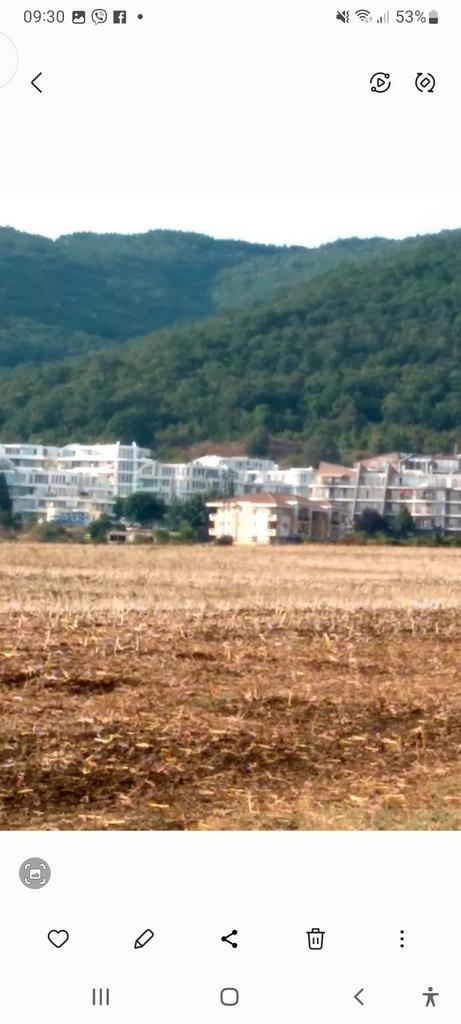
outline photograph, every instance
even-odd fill
[[[178,199],[176,217],[167,203],[163,218],[126,197],[100,215],[90,205],[82,221],[63,200],[37,204],[36,215],[4,206],[0,238],[0,827],[4,830],[458,830],[461,826],[460,728],[461,568],[461,204],[395,201],[389,228],[380,197],[310,200],[302,217],[294,197],[263,205],[244,229],[252,198],[225,215],[216,196],[203,216]]]

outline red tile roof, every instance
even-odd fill
[[[354,468],[326,462],[320,462],[318,470],[318,474],[325,476],[352,476],[356,471]]]
[[[382,463],[398,463],[401,457],[399,452],[385,452],[387,453],[382,453],[359,460],[362,465],[372,468],[377,464]]]

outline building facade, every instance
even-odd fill
[[[118,442],[114,444],[81,445],[72,444],[61,447],[33,444],[0,444],[0,470],[4,473],[12,499],[14,511],[34,520],[65,521],[89,521],[104,513],[112,513],[116,497],[126,497],[141,490],[162,498],[168,504],[176,500],[182,501],[198,493],[228,493],[231,487],[229,470],[224,466],[195,462],[179,464],[163,463],[155,459],[149,449],[143,448],[134,443],[128,446]]]
[[[346,466],[322,462],[316,471],[310,467],[281,469],[273,460],[240,456],[227,457],[215,455],[204,456],[187,463],[161,463],[150,450],[136,445],[118,443],[84,445],[76,443],[58,447],[35,444],[0,444],[0,472],[4,472],[16,514],[35,520],[87,522],[113,510],[115,499],[143,491],[162,498],[166,504],[187,499],[197,494],[210,494],[227,497],[271,494],[282,498],[301,497],[336,508],[341,521],[353,529],[365,509],[375,509],[392,523],[402,508],[408,508],[418,529],[446,534],[461,534],[461,456],[440,454],[431,456],[393,452],[377,455]]]
[[[346,527],[346,521],[335,507],[327,502],[314,502],[303,496],[295,495],[284,495],[272,492],[261,492],[253,494],[237,495],[207,502],[210,513],[210,523],[209,534],[213,539],[230,538],[234,544],[260,544],[264,545],[290,543],[301,541],[305,538],[320,540],[330,540],[339,539]]]
[[[391,523],[405,507],[413,517],[416,528],[423,531],[439,531],[444,534],[461,534],[461,456],[442,455],[430,456],[399,453],[387,453],[358,462],[352,467],[321,463],[312,480],[311,496],[319,500],[328,500],[337,504],[345,510],[350,528],[356,525],[362,513],[367,509],[375,509]]]

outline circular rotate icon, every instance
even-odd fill
[[[433,93],[435,88],[436,82],[435,77],[430,73],[418,73],[415,82],[416,87],[419,92],[426,92]]]
[[[7,86],[13,79],[17,71],[19,63],[19,56],[15,45],[9,37],[0,32],[0,88]]]
[[[41,858],[32,857],[28,859],[21,864],[19,871],[19,876],[23,885],[30,889],[38,889],[42,888],[50,881],[51,875],[51,870],[49,864]]]
[[[390,89],[391,85],[390,73],[380,72],[380,73],[376,73],[370,78],[371,91],[377,93],[385,93]]]

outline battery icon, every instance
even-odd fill
[[[438,24],[439,19],[438,15],[438,11],[432,9],[429,13],[429,24]]]

